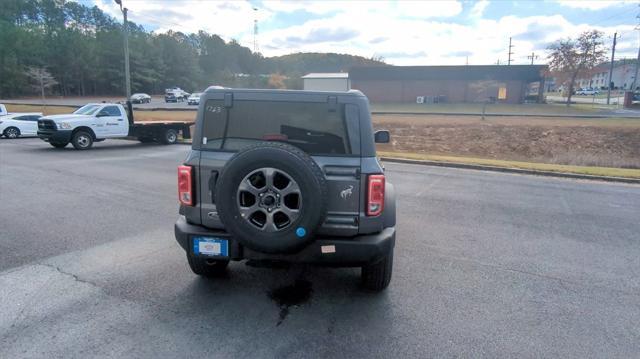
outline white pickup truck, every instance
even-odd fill
[[[190,138],[190,127],[194,122],[183,121],[134,123],[132,110],[126,111],[123,105],[112,103],[90,103],[70,114],[52,115],[43,117],[38,120],[38,137],[57,148],[62,148],[71,143],[75,149],[82,150],[91,148],[94,142],[99,142],[109,138],[135,137],[142,142],[157,142],[165,144],[172,144],[176,142],[181,131],[184,138]]]

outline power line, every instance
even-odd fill
[[[147,14],[142,15],[142,14],[134,12],[130,10],[129,9],[129,13],[134,13],[138,19],[139,18],[140,18],[148,21],[155,24],[156,25],[163,25],[170,24],[186,30],[186,31],[190,31],[191,30],[187,30],[187,27],[181,24],[176,23],[163,19],[157,18],[151,15]]]
[[[536,56],[534,52],[532,52],[531,55],[527,56],[527,59],[531,59],[531,65],[534,65],[534,60],[539,58],[539,57],[537,54]]]
[[[607,21],[625,14],[629,13],[629,10],[631,9],[625,9],[625,10],[619,13],[614,14],[610,16],[595,22],[589,24],[591,25],[591,26],[600,24]]]

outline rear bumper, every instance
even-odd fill
[[[229,240],[229,259],[234,260],[250,259],[254,260],[277,261],[296,263],[305,263],[328,266],[345,267],[355,267],[378,261],[392,250],[395,244],[395,227],[387,228],[378,233],[345,238],[337,237],[319,237],[305,248],[295,254],[279,255],[267,254],[254,251],[244,247],[226,232],[213,230],[197,225],[187,223],[184,216],[180,216],[175,225],[175,238],[184,250],[191,254],[193,246],[192,240],[193,236],[208,236]]]
[[[70,142],[71,138],[72,132],[71,130],[44,131],[39,130],[38,129],[37,134],[39,138],[47,142],[53,142],[66,143]]]

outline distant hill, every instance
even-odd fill
[[[265,63],[265,67],[269,72],[276,73],[280,73],[289,76],[298,76],[313,72],[347,72],[351,67],[361,65],[387,65],[383,61],[357,56],[347,54],[329,53],[295,53],[281,56],[264,58]]]
[[[125,81],[121,22],[96,6],[90,7],[75,1],[14,1],[2,1],[3,8],[0,17],[0,98],[40,94],[39,87],[34,85],[35,81],[29,74],[31,70],[46,72],[54,80],[46,89],[49,94],[67,96],[89,96],[123,94]],[[226,41],[218,35],[205,32],[187,33],[170,30],[158,33],[147,30],[142,26],[129,22],[130,79],[132,92],[159,94],[167,87],[176,86],[192,91],[200,90],[212,85],[255,88],[302,88],[301,75],[310,72],[334,72],[347,71],[355,65],[384,65],[382,61],[351,55],[331,53],[301,53],[275,57],[264,57],[234,40]]]

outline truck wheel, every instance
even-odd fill
[[[215,191],[216,202],[218,213],[227,230],[246,247],[265,253],[292,253],[305,247],[314,240],[314,232],[322,223],[326,215],[327,197],[327,185],[323,172],[312,158],[300,149],[287,144],[275,142],[265,142],[248,147],[235,154],[227,163],[218,179]]]
[[[384,290],[389,284],[392,276],[393,258],[393,248],[384,258],[377,262],[362,267],[361,274],[362,284],[365,289],[378,292]]]
[[[188,254],[187,255],[188,262],[191,269],[195,274],[207,277],[218,277],[223,275],[226,271],[229,261],[227,260],[214,260],[201,258]]]
[[[50,142],[50,145],[56,148],[63,148],[67,146],[68,144],[68,142],[61,143],[59,142]]]
[[[20,132],[18,128],[14,127],[9,127],[4,130],[3,134],[6,138],[10,139],[14,139],[20,136]]]
[[[77,131],[73,136],[71,141],[74,148],[78,150],[85,150],[91,148],[93,144],[93,138],[91,134],[87,132],[83,131]]]
[[[160,140],[161,143],[167,145],[176,143],[178,138],[178,134],[176,130],[172,129],[169,129],[165,130]]]

